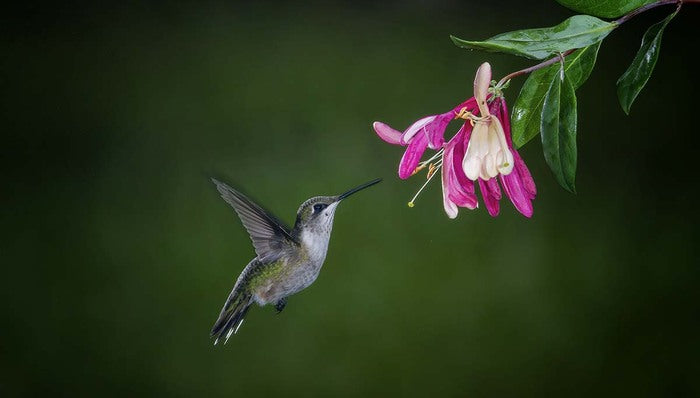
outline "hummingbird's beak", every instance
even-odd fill
[[[381,177],[371,181],[360,185],[338,196],[337,199],[338,202],[359,191],[381,182],[382,181]]]

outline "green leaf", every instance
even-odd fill
[[[560,64],[555,64],[546,68],[531,73],[522,88],[513,108],[512,115],[512,127],[513,141],[518,149],[540,133],[542,108],[545,96],[553,79],[560,71]],[[599,42],[593,45],[577,50],[565,58],[565,74],[575,89],[579,88],[588,78],[595,64],[598,51],[602,42]]]
[[[560,185],[570,192],[575,193],[575,177],[577,158],[576,137],[577,121],[576,100],[575,91],[571,79],[565,76],[562,82],[560,74],[555,74],[545,96],[542,110],[541,129],[541,135],[545,159]]]
[[[575,90],[581,87],[590,75],[596,62],[598,52],[602,42],[597,43],[592,45],[578,50],[571,54],[565,58],[565,74],[570,80]]]
[[[657,2],[657,0],[556,0],[557,2],[570,9],[579,12],[605,18],[617,18],[627,13],[644,5]]]
[[[620,103],[625,113],[629,114],[631,106],[634,101],[649,79],[653,71],[659,56],[663,31],[673,17],[677,14],[677,10],[662,21],[651,26],[646,32],[642,40],[641,46],[631,64],[617,82],[617,92]]]
[[[553,27],[522,30],[500,34],[484,41],[469,41],[450,36],[456,45],[464,48],[481,50],[491,52],[501,52],[536,59],[544,59],[571,49],[583,48],[603,40],[618,24],[610,23],[588,15],[576,15]]]

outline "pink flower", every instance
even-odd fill
[[[474,96],[446,113],[425,117],[415,122],[402,133],[381,122],[375,122],[373,126],[376,133],[386,142],[407,147],[399,165],[399,178],[406,179],[424,168],[429,167],[427,180],[408,205],[413,206],[414,201],[436,174],[437,169],[442,168],[443,206],[449,218],[456,218],[459,207],[474,209],[479,206],[475,192],[475,184],[477,180],[482,198],[490,215],[497,216],[500,210],[501,189],[498,182],[499,177],[506,195],[510,198],[517,210],[527,217],[531,217],[533,213],[532,201],[536,194],[535,184],[521,157],[513,147],[508,112],[500,87],[489,88],[491,80],[491,66],[484,62],[477,71],[474,83]],[[445,130],[450,121],[457,118],[466,120],[458,131],[446,144],[444,140]],[[439,151],[427,160],[420,162],[427,147]]]
[[[435,150],[443,147],[445,130],[450,121],[455,120],[456,113],[454,109],[450,111],[445,113],[425,117],[413,123],[402,133],[381,122],[374,122],[373,127],[378,136],[386,142],[391,144],[398,145],[407,146],[399,165],[399,169],[398,174],[401,179],[406,179],[416,172],[419,166],[420,160],[428,147]],[[475,99],[470,99],[456,108],[455,109],[460,109],[466,106],[470,103],[475,103]]]

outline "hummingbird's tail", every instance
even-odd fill
[[[236,286],[229,296],[220,314],[211,331],[211,337],[215,337],[215,346],[223,336],[225,345],[232,334],[235,334],[241,325],[253,301],[251,294],[245,294],[239,291]]]

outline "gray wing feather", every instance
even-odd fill
[[[291,244],[298,244],[293,238],[288,228],[280,221],[241,193],[224,183],[212,178],[212,179],[223,199],[234,208],[244,226],[248,232],[252,241],[259,260],[264,263],[275,261],[280,254]]]

